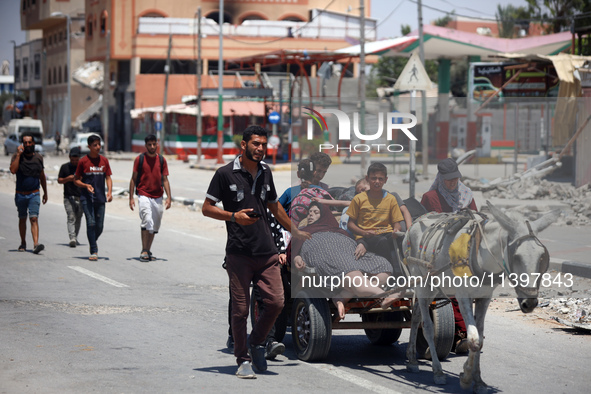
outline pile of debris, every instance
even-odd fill
[[[548,200],[559,201],[569,205],[571,209],[563,212],[557,224],[582,226],[591,225],[591,188],[589,184],[576,188],[570,184],[548,181],[541,178],[560,167],[561,163],[550,159],[524,172],[515,174],[508,178],[499,178],[489,182],[471,179],[467,179],[463,182],[474,191],[482,191],[485,198],[497,198],[526,200]],[[534,220],[541,214],[538,212],[525,213],[533,216],[528,219]]]

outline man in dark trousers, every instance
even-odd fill
[[[265,357],[265,339],[284,305],[284,297],[277,250],[267,219],[267,206],[284,228],[291,228],[291,223],[285,212],[278,202],[278,198],[270,169],[263,161],[267,146],[267,130],[259,126],[250,126],[244,130],[241,145],[243,154],[230,163],[217,170],[209,186],[202,210],[204,215],[219,220],[225,221],[228,237],[226,247],[226,268],[229,278],[232,301],[232,329],[234,340],[234,353],[239,367],[236,374],[239,378],[256,378],[251,366],[251,362],[262,373],[268,368]],[[265,306],[247,341],[247,318],[249,313],[251,281],[255,283],[258,287]],[[293,228],[293,237],[309,237],[309,235]],[[223,209],[216,206],[218,202],[223,202]]]
[[[81,188],[81,201],[86,220],[87,236],[89,242],[90,252],[89,261],[98,261],[98,248],[97,241],[103,230],[106,202],[112,202],[112,186],[111,171],[108,159],[100,154],[101,144],[101,140],[99,136],[93,134],[87,139],[90,152],[79,161],[75,176],[75,185]],[[106,196],[105,195],[105,183],[107,187]]]
[[[166,210],[171,207],[172,199],[168,176],[169,175],[167,163],[165,158],[157,153],[158,145],[156,135],[150,134],[145,139],[146,152],[138,156],[134,162],[132,175],[129,188],[129,205],[131,210],[134,210],[135,203],[134,198],[134,190],[137,189],[139,213],[141,221],[141,232],[142,250],[140,256],[140,261],[147,262],[152,260],[151,246],[155,235],[159,230],[164,209],[163,202],[163,194],[165,190],[167,195],[166,206]]]
[[[48,198],[46,180],[44,172],[43,158],[39,153],[35,152],[35,143],[31,134],[24,133],[21,140],[22,144],[17,149],[11,160],[10,169],[11,173],[16,175],[16,180],[15,203],[17,207],[19,220],[19,231],[21,243],[17,251],[22,252],[26,251],[26,221],[28,216],[31,224],[31,230],[34,246],[33,253],[37,254],[44,249],[44,245],[39,243],[39,229],[38,218],[41,199],[40,200],[39,186],[41,185],[44,194],[42,198],[43,205],[47,202]]]
[[[74,180],[77,167],[79,161],[80,151],[79,147],[75,147],[70,150],[69,157],[70,161],[61,166],[58,176],[58,183],[64,185],[64,205],[67,215],[67,226],[69,237],[69,247],[76,247],[79,243],[77,238],[79,233],[80,226],[83,213],[82,206],[80,200],[80,189],[74,184]]]

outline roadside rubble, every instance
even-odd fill
[[[548,286],[541,286],[539,292],[539,304],[531,314],[523,316],[530,316],[535,319],[539,319],[556,322],[562,325],[580,330],[584,330],[591,333],[591,279],[572,276],[572,286],[567,286],[567,277],[552,270],[552,283]],[[494,302],[497,306],[497,308],[507,313],[521,313],[515,297],[515,292],[497,288],[495,291],[495,297]]]
[[[591,224],[591,188],[589,184],[576,188],[570,184],[564,183],[547,181],[542,178],[561,166],[560,162],[555,159],[551,159],[539,164],[526,171],[503,178],[498,178],[490,182],[484,178],[479,180],[467,178],[463,182],[473,190],[482,192],[484,197],[488,199],[493,198],[528,200],[548,200],[559,201],[569,205],[571,209],[563,212],[556,224],[561,225],[572,225],[583,226]],[[534,221],[542,212],[528,211],[525,215]]]

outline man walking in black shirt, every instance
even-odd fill
[[[249,126],[243,133],[241,144],[243,154],[230,163],[217,170],[209,186],[202,211],[205,216],[225,221],[228,235],[226,247],[226,268],[229,278],[232,301],[232,328],[234,340],[234,353],[239,367],[236,375],[240,378],[256,378],[250,362],[262,373],[267,369],[264,344],[267,335],[284,305],[284,296],[277,251],[267,218],[267,206],[284,228],[291,228],[291,223],[285,212],[278,202],[278,198],[270,169],[262,160],[267,149],[267,130],[258,126]],[[247,341],[246,329],[250,302],[250,282],[257,284],[265,306]],[[293,237],[305,237],[310,235],[293,229]],[[223,202],[223,209],[216,206],[218,202]]]
[[[75,247],[79,244],[77,239],[79,232],[83,212],[80,200],[80,190],[74,183],[74,179],[80,155],[80,151],[78,147],[74,147],[70,151],[69,155],[70,161],[61,166],[58,176],[58,183],[64,185],[64,205],[67,215],[67,226],[69,237],[69,247]]]
[[[44,193],[42,200],[43,204],[47,203],[48,198],[46,182],[46,177],[44,173],[43,158],[40,154],[35,152],[35,143],[32,135],[24,133],[22,137],[22,144],[17,149],[11,160],[10,169],[11,173],[16,175],[16,181],[15,204],[17,206],[19,221],[19,231],[21,243],[17,251],[22,252],[26,251],[26,220],[28,216],[31,224],[31,230],[34,246],[33,253],[37,254],[44,249],[44,245],[38,242],[39,236],[39,231],[38,218],[41,199],[40,200],[39,186],[41,185]]]

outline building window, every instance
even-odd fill
[[[24,58],[23,59],[23,82],[28,81],[28,58],[26,57]]]
[[[106,34],[107,26],[107,21],[108,15],[106,10],[103,10],[101,14],[100,21],[100,35],[103,36]]]
[[[34,57],[34,76],[35,80],[39,80],[40,78],[40,54],[35,54]]]
[[[62,82],[61,66],[60,68],[59,66],[57,70],[58,78],[58,84],[61,84]]]
[[[53,36],[49,35],[48,40],[48,45],[51,47],[53,43],[52,41],[52,37]]]
[[[20,82],[20,60],[15,60],[15,71],[14,69],[15,77],[15,82]]]
[[[43,47],[46,47],[47,42],[46,37],[43,37]]]
[[[61,42],[63,38],[62,34],[64,33],[61,31],[60,30],[59,35],[58,42]]]
[[[87,38],[92,38],[93,34],[93,27],[92,18],[92,14],[88,17],[87,21],[87,25],[86,30],[87,34]]]
[[[56,84],[57,82],[57,76],[56,69],[54,66],[53,71],[53,83]]]
[[[51,72],[50,68],[48,71],[47,84],[50,85],[52,84]]]
[[[64,68],[64,82],[67,83],[68,81],[68,72],[67,65],[65,65]]]

